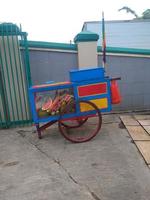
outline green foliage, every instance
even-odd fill
[[[150,19],[150,9],[145,10],[142,14],[142,16],[138,16],[135,11],[130,8],[126,6],[125,6],[121,8],[117,11],[125,10],[126,12],[134,15],[136,19]]]
[[[127,13],[130,13],[134,15],[136,19],[137,17],[138,19],[138,16],[135,11],[130,8],[126,6],[123,7],[117,11],[125,10]]]
[[[150,9],[145,10],[142,14],[142,18],[145,19],[150,19]]]

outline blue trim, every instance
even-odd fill
[[[100,83],[106,82],[109,80],[104,77],[103,78],[97,79],[93,80],[95,79],[92,79],[87,81],[77,82],[73,82],[73,85],[77,87],[78,86],[86,85]]]
[[[32,90],[29,90],[29,97],[30,105],[32,113],[33,120],[34,122],[38,122],[38,116],[37,115],[35,102],[34,95],[35,93],[32,92]]]
[[[97,111],[89,111],[83,112],[77,111],[76,113],[64,114],[61,119],[73,118],[74,117],[84,116],[90,114],[88,115],[93,114]],[[36,121],[34,121],[35,124],[40,123],[42,123],[52,121],[59,120],[60,119],[60,115],[55,115],[57,116],[44,117],[46,118],[42,117],[44,118],[40,118]]]

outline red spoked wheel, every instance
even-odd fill
[[[58,121],[58,123],[59,129],[62,135],[68,140],[75,143],[79,143],[88,141],[95,137],[98,133],[101,128],[102,120],[101,112],[95,104],[89,101],[81,100],[80,100],[71,105],[68,105],[63,113],[60,114],[60,118]],[[88,111],[87,113],[85,110],[84,113],[86,115],[82,116],[64,119],[63,116],[64,114],[69,113],[70,113],[70,110],[74,110],[75,109],[75,105],[79,106],[80,109],[84,107],[84,108],[88,108]],[[91,112],[89,112],[89,111],[93,111]]]

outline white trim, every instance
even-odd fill
[[[106,51],[106,57],[107,55],[110,56],[118,56],[129,57],[133,57],[146,58],[150,58],[150,55],[137,54],[133,54],[119,53],[107,53]],[[104,55],[102,53],[98,53],[98,55]]]
[[[77,51],[75,50],[69,50],[57,49],[43,48],[37,48],[29,47],[29,50],[42,51],[47,51],[60,52],[73,53],[77,53]]]
[[[57,49],[43,48],[29,47],[29,50],[42,51],[48,51],[55,52],[74,53],[78,53],[78,51],[76,50],[69,50]],[[133,54],[119,53],[110,53],[106,52],[106,57],[107,55],[110,56],[118,56],[122,57],[120,56],[125,57],[133,57],[146,58],[150,58],[150,55],[137,54]],[[97,55],[102,55],[102,52],[98,52]],[[23,49],[23,47],[19,48],[22,49]]]

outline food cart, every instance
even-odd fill
[[[117,88],[113,89],[112,81],[115,81],[117,79],[111,79],[105,76],[105,72],[104,68],[100,67],[96,67],[94,68],[89,68],[73,70],[69,72],[70,80],[66,82],[52,82],[45,84],[39,85],[35,85],[29,88],[29,95],[32,113],[34,123],[36,127],[39,138],[42,138],[42,131],[47,128],[53,124],[58,123],[58,127],[62,135],[68,140],[72,142],[85,142],[90,140],[95,137],[101,128],[102,122],[102,118],[101,113],[107,112],[111,111],[113,102],[112,97],[113,94],[114,103],[120,103],[120,97],[116,90]]]

